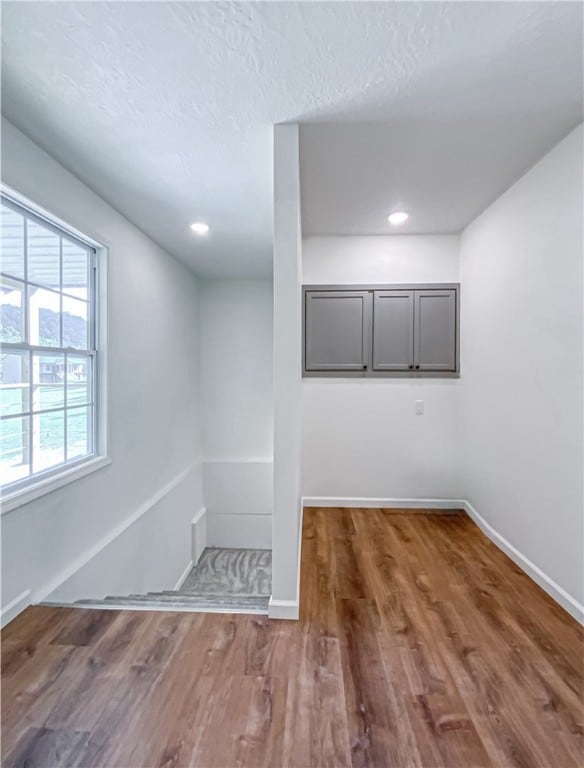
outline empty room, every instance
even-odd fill
[[[1,56],[0,256],[1,766],[18,768],[582,768],[584,753],[584,8],[581,2],[217,2],[0,0]]]

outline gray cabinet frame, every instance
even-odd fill
[[[397,284],[334,284],[306,285],[302,286],[302,337],[303,343],[302,366],[302,375],[306,378],[314,377],[323,378],[419,378],[460,378],[460,283],[399,283]],[[455,371],[425,370],[373,370],[373,297],[375,291],[420,291],[422,290],[436,291],[449,290],[454,291],[455,311]],[[318,292],[322,294],[339,291],[350,292],[367,292],[371,294],[369,317],[367,323],[368,335],[366,367],[361,370],[308,370],[306,366],[306,309],[308,292]]]

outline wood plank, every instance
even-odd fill
[[[374,509],[306,509],[304,514],[300,622],[271,621],[258,616],[85,610],[38,606],[29,608],[2,631],[2,764],[8,766],[160,766],[288,768],[370,766],[409,768],[570,768],[584,764],[584,634],[582,628],[494,546],[466,516]]]
[[[13,752],[8,755],[2,764],[6,768],[41,768],[48,765],[54,768],[76,768],[81,765],[84,752],[84,748],[89,736],[87,732],[71,732],[55,730],[44,728],[29,728]]]
[[[340,646],[338,639],[322,633],[317,635],[303,632],[299,658],[291,660],[296,670],[295,677],[288,682],[289,690],[284,739],[284,756],[283,765],[298,766],[314,765],[347,768],[352,765]]]

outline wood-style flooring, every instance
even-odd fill
[[[194,768],[353,766],[441,768],[516,767],[566,768],[583,765],[583,630],[481,533],[464,514],[445,515],[373,510],[305,509],[303,532],[301,622],[272,621],[259,616],[86,610],[50,607],[30,607],[2,632],[2,766],[132,768],[190,766]]]

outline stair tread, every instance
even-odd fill
[[[159,608],[165,609],[209,612],[246,612],[268,614],[268,601],[262,602],[251,602],[247,601],[222,603],[218,602],[190,600],[177,601],[152,598],[147,600],[124,597],[112,598],[100,600],[79,600],[76,604],[80,606],[105,607],[132,607],[155,610]]]
[[[243,603],[256,604],[263,604],[269,601],[269,596],[253,596],[213,595],[215,596],[176,593],[172,594],[162,593],[149,593],[145,595],[135,594],[119,596],[115,595],[109,595],[104,598],[107,601],[132,600],[146,602],[152,601],[165,602],[196,602],[200,603],[237,604]]]
[[[202,590],[198,591],[190,590],[162,590],[159,592],[150,592],[146,594],[182,595],[191,596],[198,596],[208,598],[222,598],[231,597],[235,599],[245,599],[264,598],[269,599],[271,593],[251,593],[215,592]]]

